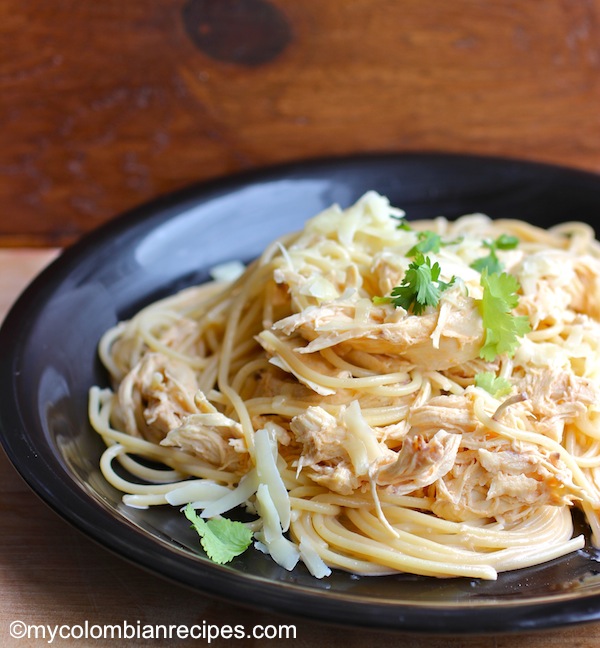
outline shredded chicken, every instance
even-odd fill
[[[219,486],[214,492],[259,514],[256,525],[260,546],[284,566],[291,564],[277,557],[285,546],[297,554],[340,557],[332,565],[373,562],[377,570],[393,568],[394,542],[380,551],[381,537],[412,533],[419,552],[446,535],[461,553],[477,552],[489,578],[497,567],[523,566],[512,539],[505,546],[495,538],[524,530],[534,517],[545,561],[556,554],[548,537],[560,526],[546,521],[569,515],[551,508],[581,504],[600,546],[599,436],[596,423],[600,418],[600,247],[581,223],[545,230],[517,221],[494,221],[480,214],[407,223],[385,198],[370,192],[347,211],[335,206],[311,219],[302,231],[277,241],[232,284],[175,297],[164,308],[152,306],[113,332],[103,350],[116,390],[109,395],[113,427],[160,445],[167,463],[179,450],[227,473],[231,489]],[[335,523],[319,525],[309,517],[324,504],[298,505],[305,493],[322,492],[315,485],[356,501],[334,505]],[[347,524],[356,553],[344,542],[335,547],[338,529]],[[572,551],[569,525],[562,525],[556,545]],[[406,524],[393,506],[413,508],[414,514]],[[468,530],[491,531],[479,547]],[[413,558],[399,551],[398,571]],[[449,574],[465,573],[455,560]],[[537,548],[524,548],[535,564]],[[324,535],[306,552],[314,533]],[[467,522],[459,530],[443,521]],[[494,553],[507,553],[496,565]],[[107,419],[97,415],[99,429]]]
[[[160,444],[164,446],[178,447],[199,457],[208,463],[220,469],[238,470],[248,462],[245,445],[242,439],[242,428],[239,423],[219,412],[208,401],[202,393],[198,392],[195,399],[199,412],[185,417],[180,425],[170,430]]]
[[[143,437],[151,441],[160,442],[171,429],[179,426],[187,415],[198,412],[193,398],[198,390],[197,380],[193,371],[186,363],[171,359],[160,353],[149,353],[143,357],[137,365],[133,367],[120,384],[117,394],[118,403],[115,412],[116,416],[121,417],[128,433],[134,435]]]
[[[408,418],[412,433],[428,435],[433,431],[442,429],[457,434],[461,434],[475,431],[480,424],[473,410],[473,399],[472,394],[463,394],[459,395],[443,395],[434,397],[418,407],[413,407]]]
[[[595,258],[587,255],[577,259],[574,265],[575,281],[569,283],[568,289],[571,294],[571,307],[577,312],[586,314],[595,320],[600,322],[600,300],[597,299],[600,294],[600,262]]]
[[[306,409],[303,413],[291,419],[290,428],[294,435],[297,442],[302,445],[302,459],[303,465],[311,465],[323,462],[338,461],[347,457],[342,444],[347,432],[339,423],[337,418],[319,406],[313,406]]]
[[[404,439],[402,446],[394,461],[386,465],[377,472],[376,483],[381,486],[391,485],[394,493],[398,495],[407,494],[430,485],[448,473],[454,464],[461,440],[461,435],[448,433],[444,430],[438,430],[429,441],[421,435],[412,435]]]
[[[435,370],[444,370],[476,358],[482,343],[483,332],[480,316],[472,298],[448,291],[439,310],[432,311],[419,316],[410,314],[403,310],[372,306],[366,312],[366,317],[357,320],[356,313],[359,306],[354,300],[338,301],[309,308],[279,321],[273,326],[273,330],[288,336],[297,332],[310,343],[298,350],[305,354],[340,345],[343,351],[350,349],[369,353],[401,356],[408,362]]]
[[[571,472],[557,454],[549,452],[539,446],[497,438],[471,434],[465,435],[453,466],[435,485],[433,512],[447,519],[458,521],[494,518],[509,526],[525,515],[531,506],[557,505],[570,505],[579,499],[582,491],[574,484]]]
[[[537,431],[557,441],[561,441],[565,424],[572,422],[581,416],[585,415],[591,406],[600,402],[600,390],[588,379],[576,376],[571,372],[564,372],[551,369],[542,370],[536,369],[526,374],[519,385],[528,397],[526,403],[527,409],[537,421]]]
[[[194,372],[188,365],[159,353],[149,353],[135,366],[123,380],[117,393],[117,404],[114,411],[115,417],[121,419],[128,433],[167,446],[176,446],[196,455],[208,463],[221,468],[237,468],[248,460],[243,455],[246,451],[241,439],[242,433],[240,424],[218,412],[199,390]]]
[[[347,443],[350,433],[345,423],[319,406],[308,407],[303,413],[291,418],[290,427],[297,443],[301,445],[301,454],[298,463],[298,470],[308,469],[310,478],[314,481],[344,495],[348,495],[368,482],[367,476],[358,474],[350,456]],[[391,453],[385,444],[376,439],[373,430],[373,442],[379,447],[382,455]]]
[[[341,494],[348,494],[369,482],[369,474],[360,476],[352,468],[352,462],[347,449],[349,431],[346,425],[321,407],[308,407],[305,412],[293,418],[290,425],[296,441],[303,447],[299,463],[300,469],[309,468],[311,479]],[[460,443],[460,435],[450,434],[443,430],[437,431],[430,440],[419,434],[404,437],[399,451],[388,449],[377,430],[370,428],[369,432],[376,441],[381,451],[369,470],[375,477],[375,482],[382,486],[392,486],[395,494],[403,494],[431,484],[450,470]]]

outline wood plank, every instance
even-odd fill
[[[220,0],[139,0],[74,3],[70,0],[0,0],[0,118],[4,131],[0,154],[0,245],[63,245],[123,211],[187,184],[250,168],[316,156],[371,151],[439,150],[513,156],[564,164],[600,171],[600,0],[578,3],[505,0],[479,3],[468,0],[444,1],[346,0]]]

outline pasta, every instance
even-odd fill
[[[516,219],[491,219],[481,214],[410,221],[377,192],[368,192],[347,210],[335,205],[307,221],[303,229],[273,242],[249,266],[226,265],[215,270],[217,278],[152,304],[104,334],[98,353],[111,378],[111,387],[92,387],[89,402],[90,423],[107,445],[100,466],[105,479],[122,492],[127,506],[192,506],[203,519],[220,518],[241,506],[249,515],[256,547],[290,571],[300,562],[318,579],[338,569],[362,575],[406,573],[437,577],[497,578],[499,572],[543,563],[584,547],[584,536],[573,536],[572,508],[581,508],[597,545],[600,537],[600,247],[590,226],[575,221],[544,230]]]

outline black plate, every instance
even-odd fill
[[[590,547],[542,566],[500,575],[496,582],[402,576],[357,578],[340,571],[319,582],[300,566],[289,574],[252,549],[225,567],[213,564],[197,553],[198,542],[184,517],[169,507],[140,511],[122,506],[119,494],[103,480],[97,465],[103,444],[87,424],[87,391],[92,384],[107,382],[95,355],[98,339],[105,330],[152,300],[207,277],[207,268],[226,259],[253,259],[272,238],[301,226],[305,220],[336,201],[346,207],[368,189],[380,191],[412,218],[458,215],[479,210],[493,217],[516,217],[544,226],[571,219],[594,223],[600,211],[600,178],[591,174],[544,165],[488,158],[425,154],[325,160],[274,168],[192,188],[128,213],[87,236],[65,252],[29,286],[8,315],[0,332],[0,425],[2,441],[10,459],[35,492],[68,521],[121,556],[174,581],[239,604],[342,624],[428,633],[475,633],[526,630],[600,619],[600,567],[597,553]]]

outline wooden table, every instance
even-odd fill
[[[212,640],[213,646],[249,645],[289,646],[336,646],[368,648],[399,646],[419,648],[595,648],[600,645],[600,623],[528,634],[467,637],[420,637],[333,627],[319,623],[231,606],[172,584],[124,561],[72,528],[33,494],[11,465],[4,453],[0,453],[0,646],[46,646],[44,639],[10,639],[10,623],[20,621],[31,626],[63,626],[71,628],[77,633],[85,624],[102,626],[106,624],[175,624],[187,627],[210,624],[216,627],[241,624],[248,632],[258,625],[271,628],[294,625],[296,638],[264,641]],[[0,250],[0,320],[20,291],[35,274],[56,255],[55,249]],[[158,646],[166,643],[150,639],[127,642],[126,646]],[[79,645],[108,646],[122,645],[116,641],[95,640],[87,644],[82,640]],[[202,645],[201,641],[178,640],[176,646]],[[56,637],[51,645],[78,645]]]
[[[109,0],[82,2],[71,0],[0,0],[0,206],[0,246],[63,245],[126,209],[193,182],[266,165],[318,156],[380,151],[445,151],[514,156],[600,171],[600,0],[573,3],[566,0],[169,0]]]

